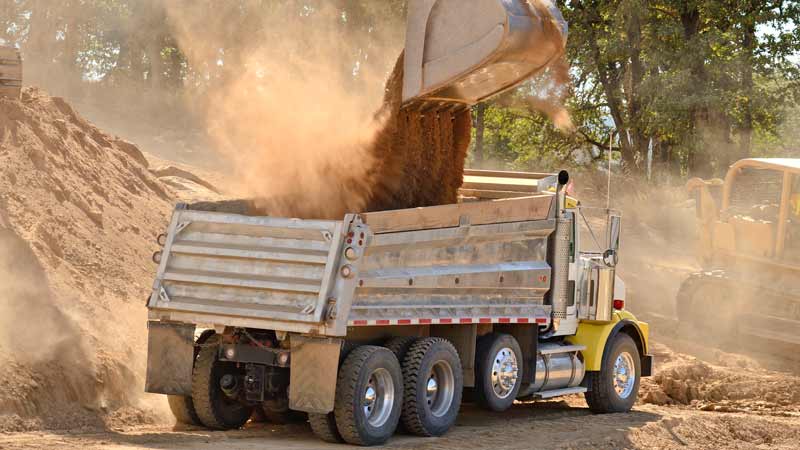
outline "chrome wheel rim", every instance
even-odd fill
[[[379,368],[371,373],[367,384],[362,395],[362,408],[368,423],[374,427],[380,427],[386,423],[391,413],[395,401],[394,382],[389,371],[383,368]]]
[[[455,381],[453,370],[449,363],[445,361],[437,361],[432,367],[427,379],[425,392],[427,405],[432,415],[436,417],[443,417],[449,410],[453,401],[455,391],[454,387]]]
[[[517,382],[519,369],[516,355],[512,349],[505,347],[498,351],[493,360],[491,380],[494,394],[499,398],[504,399],[511,395]]]
[[[633,391],[636,379],[635,366],[632,356],[627,352],[622,352],[616,359],[614,366],[613,382],[616,393],[622,399],[627,399]]]

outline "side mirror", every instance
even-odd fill
[[[608,215],[608,248],[616,253],[619,249],[620,242],[621,224],[621,217],[618,215]]]
[[[604,264],[608,267],[615,267],[618,263],[618,251],[611,249],[607,249],[603,254],[603,260]]]

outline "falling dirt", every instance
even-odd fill
[[[428,206],[455,203],[458,199],[458,190],[462,183],[464,165],[471,135],[471,113],[469,108],[449,106],[423,111],[402,108],[403,58],[401,54],[386,85],[386,93],[379,117],[387,117],[369,150],[377,164],[368,175],[377,188],[373,190],[365,208],[369,211],[376,211]]]

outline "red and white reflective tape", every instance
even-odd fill
[[[510,324],[533,324],[546,325],[549,319],[545,317],[484,317],[482,318],[447,318],[427,319],[423,318],[413,319],[388,319],[352,320],[348,322],[348,326],[386,326],[409,325],[428,325],[451,324],[487,324],[491,323]]]

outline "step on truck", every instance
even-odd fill
[[[625,309],[624,283],[615,275],[621,216],[608,210],[605,252],[583,250],[588,234],[580,229],[581,205],[566,195],[567,172],[558,175],[468,171],[461,204],[348,215],[337,221],[288,219],[219,212],[240,207],[222,204],[178,205],[166,232],[158,241],[164,248],[154,256],[159,265],[149,301],[147,392],[167,394],[177,421],[217,429],[239,428],[253,416],[279,422],[307,419],[316,435],[327,441],[369,445],[384,443],[402,423],[407,431],[420,436],[439,436],[453,426],[466,388],[487,411],[504,411],[518,399],[543,399],[583,393],[592,412],[629,412],[636,399],[641,377],[650,375],[652,364],[648,351],[648,326]]]

